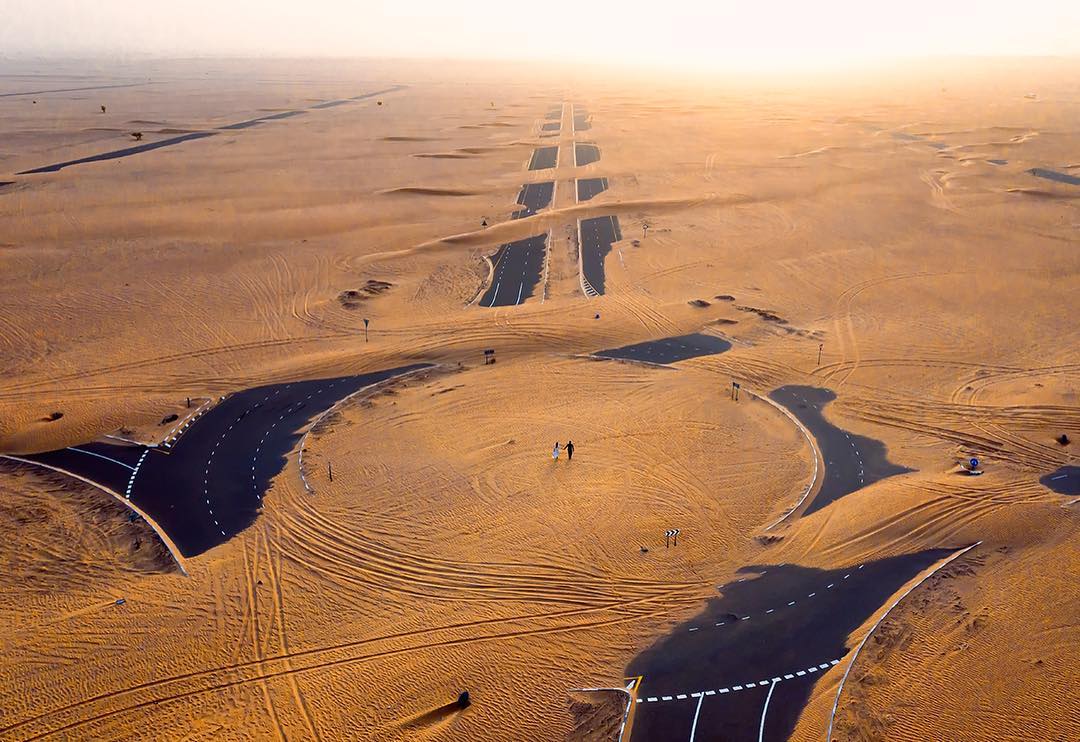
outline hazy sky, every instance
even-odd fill
[[[0,0],[0,56],[65,56],[151,54],[163,56],[217,55],[266,56],[360,56],[576,59],[637,63],[667,62],[705,68],[740,63],[750,66],[810,65],[863,58],[940,54],[1080,55],[1080,0],[713,0],[705,3],[688,0],[540,0],[531,4],[517,0],[194,0],[166,3],[155,0]]]

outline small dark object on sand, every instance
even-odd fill
[[[640,548],[640,552],[642,553],[646,553],[649,551],[647,547],[645,546],[641,546]]]
[[[383,104],[384,103],[380,100],[376,102],[378,106],[382,106]]]
[[[700,308],[705,308],[711,305],[709,302],[701,299],[695,299],[688,302],[689,305]]]
[[[49,421],[56,421],[62,418],[65,413],[57,411],[51,413],[46,419]]]
[[[101,104],[100,109],[103,114],[106,113],[106,106]]]
[[[165,425],[175,421],[179,418],[177,414],[171,414],[166,416],[161,420],[160,425]]]
[[[1059,444],[1064,446],[1069,445],[1070,441],[1069,437],[1063,433],[1056,439]]]
[[[600,314],[598,313],[596,313],[594,317],[594,319],[600,319]]]
[[[131,135],[135,140],[136,141],[141,141],[143,137],[143,133],[141,132],[132,132]]]
[[[461,692],[458,698],[457,703],[458,707],[463,709],[468,707],[471,703],[469,692],[466,690]]]
[[[123,605],[127,602],[125,598],[119,598],[115,600],[115,605]]]

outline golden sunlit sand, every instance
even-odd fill
[[[303,62],[219,63],[228,74],[206,78],[200,62],[153,65],[156,84],[0,100],[0,303],[0,452],[20,456],[118,435],[149,443],[167,436],[166,417],[255,385],[365,373],[424,361],[433,367],[345,402],[319,421],[304,444],[304,484],[294,450],[251,527],[177,568],[151,529],[103,492],[58,473],[4,461],[0,479],[0,739],[617,739],[626,707],[623,689],[634,657],[694,617],[750,564],[831,571],[931,549],[978,546],[920,583],[929,569],[907,577],[846,638],[853,649],[897,596],[915,586],[870,636],[835,700],[851,654],[819,676],[790,733],[793,740],[843,739],[1080,739],[1076,498],[1052,492],[1039,479],[1076,461],[1080,436],[1079,187],[1030,175],[1038,167],[1080,177],[1080,67],[1062,59],[980,65],[944,62],[806,86],[576,73],[565,67]],[[911,470],[787,518],[816,471],[815,452],[793,420],[759,398],[786,384],[828,388],[837,394],[823,414],[840,429],[885,443],[889,461]],[[518,307],[479,306],[500,243],[549,233],[542,285]],[[662,367],[587,357],[601,349],[698,332],[729,340],[731,350]],[[607,257],[605,295],[582,296],[577,219],[617,215],[623,235]],[[211,128],[216,135],[136,155],[28,176],[20,172],[126,147]],[[531,217],[511,220],[522,183],[556,180],[553,206]],[[534,146],[562,145],[557,169],[527,171]],[[575,200],[574,178],[607,177],[610,188],[582,204]],[[307,113],[230,131],[218,127],[300,107]],[[573,141],[596,143],[600,161],[574,168]],[[401,85],[405,88],[332,108],[311,105]],[[127,67],[79,83],[106,85],[142,74]],[[551,461],[551,445],[574,439],[574,461]],[[574,134],[571,104],[587,107],[590,129]],[[558,136],[540,138],[549,110],[560,110]],[[983,476],[958,474],[958,460],[979,457]],[[626,739],[649,703],[631,702]],[[42,82],[13,76],[6,88],[34,91]],[[664,530],[680,528],[678,547],[664,548]]]

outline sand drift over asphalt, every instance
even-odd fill
[[[824,407],[837,397],[831,390],[804,386],[786,386],[774,390],[768,396],[788,409],[802,422],[815,438],[824,460],[825,469],[820,488],[802,514],[807,515],[821,509],[845,495],[886,478],[912,471],[888,462],[884,443],[849,433],[829,422],[823,415]]]
[[[697,333],[645,342],[597,352],[592,355],[603,358],[630,360],[661,364],[671,364],[691,358],[722,353],[731,348],[731,343],[719,337]]]
[[[710,600],[706,610],[680,626],[633,660],[626,668],[626,677],[643,676],[638,690],[632,741],[690,739],[693,726],[703,731],[703,739],[786,741],[818,678],[837,664],[850,650],[848,636],[885,603],[905,583],[952,551],[936,549],[828,571],[789,565],[746,567],[746,577],[720,587],[721,597]],[[765,703],[771,693],[766,715]]]
[[[22,171],[19,175],[56,172],[62,169],[76,165],[122,158],[217,135],[218,131],[199,131],[139,145]],[[219,127],[223,131],[246,129],[267,122],[294,117],[305,113],[305,109],[297,109],[263,116]],[[404,86],[394,86],[347,99],[326,102],[312,106],[308,110],[326,108],[329,104],[336,105],[363,100],[404,89]]]
[[[19,457],[25,461],[36,462],[88,479],[121,494],[154,519],[186,557],[193,557],[221,544],[249,526],[261,510],[271,480],[285,468],[288,454],[294,449],[308,423],[341,400],[371,385],[425,366],[413,365],[365,375],[261,386],[230,395],[198,419],[170,448],[93,443]]]

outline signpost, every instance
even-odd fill
[[[365,329],[365,342],[368,342],[368,328],[370,320],[368,318],[364,318],[363,320]]]
[[[739,397],[740,385],[738,382],[732,381],[731,399],[737,402]]]
[[[677,538],[680,532],[680,529],[672,529],[665,531],[665,545],[667,549],[672,545],[677,546]]]
[[[823,347],[823,343],[819,343],[819,349],[817,365],[820,366],[821,360],[821,356]]]

